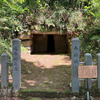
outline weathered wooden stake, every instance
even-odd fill
[[[97,56],[97,82],[99,83],[97,83],[99,90],[100,88],[100,53],[98,53]]]
[[[79,92],[79,82],[78,73],[79,59],[79,39],[78,38],[74,38],[72,41],[72,91],[75,92]]]
[[[90,53],[86,53],[85,56],[85,64],[88,65],[92,65],[92,57]],[[88,81],[88,87],[90,90],[91,87],[91,83],[92,85],[91,80],[91,78],[89,78]],[[85,88],[87,88],[87,79],[85,79]],[[87,72],[87,74],[88,74],[88,73]]]
[[[21,41],[18,39],[13,39],[12,44],[12,49],[13,53],[12,51],[13,58],[13,62],[12,60],[13,66],[13,87],[14,91],[18,91],[20,89],[21,85],[21,52],[20,47]]]
[[[5,53],[4,52],[1,56],[1,86],[2,88],[7,87],[8,87],[8,74],[9,76],[8,72],[8,68],[7,63],[9,62],[9,58],[7,54]]]

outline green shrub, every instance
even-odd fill
[[[0,37],[0,57],[2,54],[3,53],[7,53],[9,56],[11,61],[12,57],[12,45],[9,41],[8,42],[6,38],[4,41],[4,39]],[[1,57],[0,58],[1,60]]]

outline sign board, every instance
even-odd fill
[[[87,65],[89,66],[85,65],[87,66],[78,66],[78,78],[82,78],[80,79],[85,78],[97,78],[97,66]]]

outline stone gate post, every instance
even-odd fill
[[[100,53],[98,53],[97,56],[97,80],[98,84],[97,82],[98,85],[99,90],[100,88]]]
[[[79,92],[79,82],[78,73],[79,59],[79,39],[78,38],[74,38],[72,41],[72,91],[75,92]]]
[[[12,50],[13,62],[12,60],[13,68],[13,87],[14,91],[18,91],[20,89],[21,85],[21,49],[20,51],[21,40],[17,39],[13,39],[12,44]]]
[[[88,65],[86,66],[91,65],[92,65],[92,55],[90,53],[86,53],[85,56],[85,65]],[[90,89],[92,85],[91,78],[89,78],[88,81],[88,88]],[[85,79],[85,88],[87,88],[87,79]]]
[[[8,71],[8,67],[7,63],[9,62],[9,56],[5,53],[4,52],[1,56],[1,86],[2,88],[7,87],[8,87],[8,74],[9,76]]]

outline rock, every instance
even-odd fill
[[[90,100],[94,100],[95,99],[91,96],[90,95]]]
[[[8,97],[4,96],[4,100],[8,99],[6,98]]]
[[[78,100],[78,98],[74,96],[70,99],[73,100]]]
[[[21,40],[21,44],[23,44],[23,46],[27,48],[28,47],[30,47],[31,44],[29,39],[25,40]],[[29,49],[30,48],[28,48],[28,49]]]
[[[51,84],[54,82],[50,81],[50,85]]]
[[[29,71],[28,71],[29,74],[33,72]]]
[[[72,83],[69,83],[70,89],[72,87]]]
[[[0,90],[0,95],[4,96],[5,99],[7,94],[8,97],[9,96],[11,95],[12,89],[13,88],[6,89],[8,88],[4,88]],[[1,100],[1,99],[0,98],[0,100]]]
[[[70,88],[72,88],[72,83],[69,83]],[[81,86],[80,82],[79,85],[80,86]]]
[[[18,38],[22,40],[29,39],[30,39],[30,35],[27,34],[29,33],[25,33],[23,32]]]
[[[44,81],[44,84],[49,84],[49,81]]]

